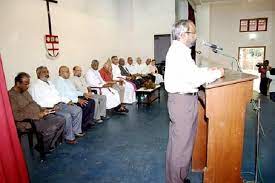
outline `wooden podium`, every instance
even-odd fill
[[[252,97],[253,85],[253,80],[256,76],[225,69],[225,76],[213,83],[204,86],[205,92],[205,103],[199,101],[199,109],[198,126],[192,160],[192,171],[199,171],[203,172],[203,183],[242,183],[243,181],[241,175],[240,175],[242,163],[243,142],[244,130],[244,126],[246,107]]]

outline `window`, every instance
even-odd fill
[[[257,71],[257,69],[256,64],[265,60],[265,51],[266,47],[264,46],[259,46],[255,47],[239,47],[239,52],[238,57],[240,65],[243,70],[252,71]]]
[[[260,62],[262,63],[265,59],[265,53],[266,47],[264,46],[252,46],[250,47],[239,47],[238,57],[240,65],[240,68],[241,66],[243,72],[250,74],[252,74],[258,76],[258,78],[253,81],[253,90],[259,92],[260,79],[260,75],[258,72],[258,67],[255,65]]]

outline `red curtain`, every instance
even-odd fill
[[[0,135],[0,183],[28,183],[29,181],[26,165],[23,155],[20,143],[18,138],[13,116],[8,96],[5,77],[4,74],[1,56],[0,54],[0,130],[1,128]]]

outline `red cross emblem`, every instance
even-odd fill
[[[59,54],[59,40],[57,35],[45,35],[45,40],[46,46],[48,53],[49,56],[52,57],[57,57]]]

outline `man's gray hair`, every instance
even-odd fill
[[[92,60],[91,65],[95,64],[99,64],[98,60]]]
[[[172,40],[179,40],[182,34],[186,32],[188,32],[188,31],[190,27],[190,24],[193,22],[190,20],[180,20],[178,21],[173,25],[172,30],[171,37],[172,35]]]
[[[40,76],[41,72],[43,69],[47,69],[47,67],[45,66],[39,66],[36,70],[37,77],[39,80],[39,74]]]

